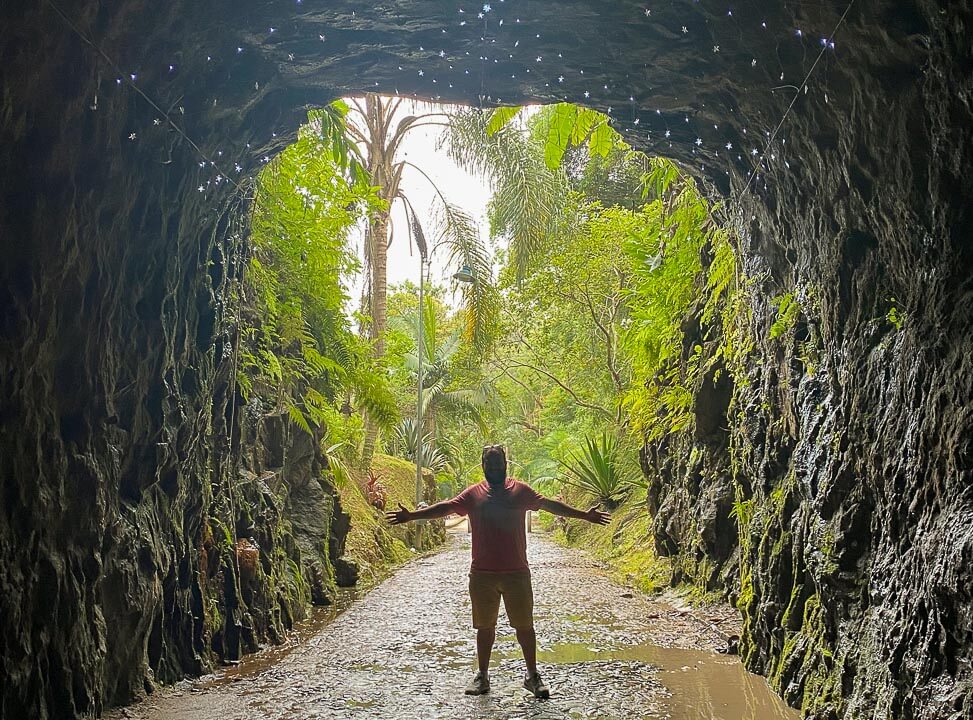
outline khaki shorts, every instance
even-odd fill
[[[509,623],[515,629],[533,628],[533,597],[530,571],[519,572],[471,572],[469,576],[469,590],[472,606],[473,626],[477,629],[488,629],[496,626],[501,598],[502,598]]]

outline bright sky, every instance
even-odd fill
[[[450,203],[457,205],[479,222],[482,242],[489,244],[489,227],[486,217],[486,206],[491,195],[486,179],[472,175],[457,166],[447,155],[444,149],[437,149],[437,143],[445,128],[433,126],[414,129],[408,132],[399,151],[399,159],[406,160],[422,168]],[[388,283],[390,287],[407,279],[418,285],[420,260],[416,247],[410,247],[409,232],[401,202],[393,206],[393,240],[388,252]],[[434,243],[437,235],[433,220],[439,200],[429,181],[416,170],[407,166],[403,173],[402,188],[418,214],[430,246]],[[450,277],[459,267],[446,267],[449,251],[443,246],[432,255],[430,280],[451,289],[453,282]],[[406,101],[399,109],[396,117],[438,110],[444,106],[416,105]],[[353,306],[357,307],[363,282],[361,276],[350,290]],[[363,236],[363,226],[353,238],[360,253]],[[454,302],[458,304],[461,296],[457,291]],[[396,127],[397,121],[393,120],[392,127]]]

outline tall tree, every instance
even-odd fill
[[[442,244],[448,246],[450,263],[470,267],[474,281],[463,289],[468,317],[466,331],[478,347],[486,344],[498,303],[492,285],[491,261],[480,239],[476,225],[468,213],[449,202],[424,169],[399,156],[403,142],[409,133],[420,128],[432,126],[448,127],[449,116],[445,112],[431,111],[402,114],[403,99],[367,93],[364,97],[351,99],[346,121],[348,135],[362,150],[366,172],[383,203],[369,214],[366,232],[365,261],[368,272],[369,335],[376,358],[381,359],[386,351],[384,335],[387,324],[387,251],[393,239],[392,210],[397,201],[403,205],[408,219],[406,232],[416,243],[423,258],[430,252],[421,220],[402,188],[403,173],[408,169],[429,181],[439,202],[432,247]],[[378,426],[368,419],[362,453],[362,465],[369,465],[377,442]],[[416,110],[413,105],[406,110]]]

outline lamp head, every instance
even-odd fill
[[[463,265],[460,270],[453,274],[452,278],[457,281],[463,283],[471,283],[475,282],[475,277],[469,265]]]

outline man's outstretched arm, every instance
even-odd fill
[[[544,498],[540,505],[540,509],[562,517],[584,520],[596,524],[603,525],[607,525],[610,519],[610,514],[599,509],[597,505],[590,508],[586,511],[579,510],[559,501],[548,498]]]
[[[413,511],[408,510],[400,503],[398,504],[399,510],[386,512],[386,520],[393,525],[397,525],[416,520],[420,520],[442,518],[447,516],[456,512],[454,504],[450,501],[441,501],[425,508]]]

